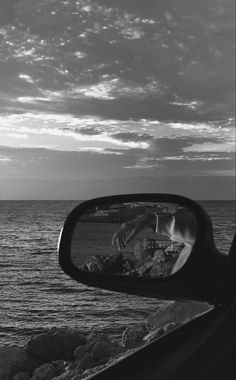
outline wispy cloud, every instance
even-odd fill
[[[229,141],[225,143],[219,143],[205,142],[201,144],[194,144],[188,147],[183,148],[183,151],[186,152],[235,152],[235,142],[233,141]]]
[[[0,165],[7,165],[11,160],[9,157],[1,156],[0,157]]]
[[[218,0],[216,8],[211,1],[179,3],[177,9],[175,2],[136,1],[60,0],[49,1],[26,0],[22,2],[6,2],[0,29],[1,43],[0,60],[0,126],[3,176],[33,176],[40,172],[42,176],[66,178],[70,175],[83,177],[136,176],[142,175],[171,176],[232,173],[234,142],[234,33],[233,1]],[[45,160],[37,159],[44,156]]]

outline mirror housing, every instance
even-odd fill
[[[98,198],[84,202],[78,206],[70,213],[65,222],[60,235],[58,247],[59,259],[59,263],[63,271],[76,281],[87,285],[109,290],[144,296],[175,300],[191,299],[192,300],[205,301],[211,303],[220,303],[222,298],[222,286],[224,267],[227,261],[227,257],[219,252],[216,248],[214,242],[211,222],[209,217],[205,210],[197,203],[187,198],[178,195],[164,194],[148,194],[130,194]],[[179,205],[186,208],[194,215],[197,226],[195,242],[192,248],[191,254],[186,262],[178,271],[167,277],[147,278],[134,277],[111,273],[97,273],[85,271],[75,265],[71,256],[71,249],[74,230],[79,219],[90,209],[104,205],[124,203],[130,202],[140,202],[171,203]]]

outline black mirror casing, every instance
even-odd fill
[[[58,247],[59,259],[59,263],[63,271],[76,281],[84,284],[109,290],[150,297],[156,297],[166,299],[178,299],[183,300],[189,299],[203,301],[216,304],[221,303],[225,296],[222,284],[224,272],[227,262],[227,257],[218,251],[214,243],[211,221],[205,210],[197,203],[188,198],[177,195],[165,194],[130,194],[98,198],[87,201],[79,205],[70,213],[65,222],[60,235]],[[187,208],[194,214],[197,224],[197,228],[196,239],[190,256],[185,264],[180,270],[169,277],[157,278],[146,278],[122,277],[116,274],[105,274],[85,272],[75,266],[72,261],[70,253],[72,237],[75,226],[82,214],[88,209],[104,204],[116,203],[117,202],[166,202],[175,203]]]

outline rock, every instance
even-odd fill
[[[164,253],[162,249],[157,249],[154,254],[153,259],[154,262],[161,263],[165,261],[166,259],[165,253]]]
[[[122,341],[124,345],[127,349],[136,347],[137,346],[142,342],[142,340],[147,333],[147,331],[145,327],[141,325],[142,326],[134,326],[126,328],[124,332],[122,337]]]
[[[184,302],[168,301],[160,307],[157,311],[149,316],[146,320],[148,331],[155,330],[159,328],[163,328],[170,323],[181,324],[185,323],[208,311],[213,307],[206,303],[196,302],[188,301],[190,302]]]
[[[112,351],[112,342],[104,341],[97,341],[92,348],[91,353],[95,361],[99,361],[101,358],[108,357],[108,359],[111,355]]]
[[[153,267],[153,262],[152,260],[148,260],[145,262],[140,266],[136,268],[137,274],[142,277],[146,277],[150,275],[149,274]]]
[[[26,351],[30,354],[45,361],[49,362],[57,360],[63,359],[67,361],[72,361],[74,357],[74,351],[77,346],[82,345],[86,343],[86,337],[78,332],[70,329],[56,329],[52,330],[47,333],[40,334],[30,338],[26,345]]]
[[[148,257],[152,257],[155,251],[156,240],[154,239],[147,238],[142,240],[136,240],[134,248],[134,254],[137,260],[143,262],[141,261],[145,261]]]
[[[92,368],[96,364],[94,359],[92,355],[90,353],[86,352],[85,352],[82,358],[78,361],[76,369],[85,369]]]
[[[76,362],[81,359],[86,351],[85,346],[79,346],[75,349],[74,353],[74,357]]]
[[[97,366],[103,365],[109,361],[110,357],[111,356],[107,357],[103,356],[105,357],[101,357],[96,363],[96,367]]]
[[[105,333],[95,330],[93,330],[89,335],[87,340],[87,344],[91,344],[95,343],[99,341],[109,341],[109,337]]]
[[[81,372],[79,372],[76,370],[69,370],[68,372],[64,373],[59,376],[53,378],[53,380],[74,380],[79,373],[80,373],[80,377],[81,376]]]
[[[13,380],[30,380],[30,375],[26,372],[21,372],[17,373],[15,376],[14,374]]]
[[[63,360],[58,360],[51,363],[55,366],[56,372],[56,376],[58,376],[64,372],[65,372],[65,371],[69,364],[70,363]]]
[[[118,355],[119,354],[123,351],[123,347],[119,341],[117,340],[113,340],[112,343],[112,356]]]
[[[72,362],[68,365],[67,370],[67,371],[71,371],[76,369],[76,362]]]
[[[175,242],[171,242],[171,244],[165,249],[165,253],[167,257],[170,257],[177,258],[184,247],[184,244],[182,243]]]
[[[106,334],[96,331],[92,331],[88,338],[86,345],[77,347],[74,353],[75,361],[77,364],[76,369],[87,369],[92,368],[105,363],[110,359],[110,357],[119,351],[121,347],[117,341],[112,342]]]
[[[88,259],[84,265],[79,268],[84,271],[95,272],[103,272],[103,264],[100,256],[92,256],[89,260]]]
[[[91,257],[80,269],[91,272],[100,273],[122,273],[123,269],[123,257],[121,253],[120,253],[116,255],[109,255],[105,256],[97,255]]]
[[[146,343],[148,343],[154,340],[159,338],[164,335],[165,335],[166,332],[165,331],[163,328],[160,328],[152,331],[143,338],[143,341]]]
[[[123,269],[123,258],[122,254],[116,254],[118,255],[104,256],[103,259],[103,272],[106,273],[122,273]]]
[[[49,380],[53,379],[56,375],[56,370],[55,366],[51,363],[46,363],[40,366],[41,367],[36,368],[31,379],[32,380]]]
[[[173,263],[170,261],[168,260],[164,262],[154,262],[154,264],[151,269],[149,273],[149,276],[153,278],[164,277],[170,275],[173,267]]]
[[[134,268],[135,270],[135,263],[132,261],[128,259],[126,259],[125,261],[124,259],[122,273],[125,274],[127,274],[127,272],[132,271]]]
[[[15,346],[2,346],[0,349],[0,380],[8,380],[12,379],[12,377],[20,372],[25,372],[31,375],[35,368],[42,364],[42,361],[37,359],[25,351],[23,347]]]
[[[172,331],[176,329],[181,326],[182,326],[182,323],[177,323],[173,322],[171,323],[167,323],[169,324],[165,325],[164,330],[165,330],[165,334],[167,334]]]

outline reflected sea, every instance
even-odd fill
[[[99,328],[117,337],[125,328],[131,324],[138,323],[163,304],[163,301],[150,299],[111,292],[89,287],[76,283],[62,272],[58,264],[56,247],[60,230],[67,215],[79,202],[75,201],[0,201],[1,212],[0,219],[0,344],[25,344],[28,337],[36,333],[44,331],[53,326],[60,327],[72,327],[86,333],[90,332],[92,328]],[[216,244],[219,249],[227,254],[235,229],[235,204],[231,201],[201,201],[200,203],[205,207],[212,219]]]

